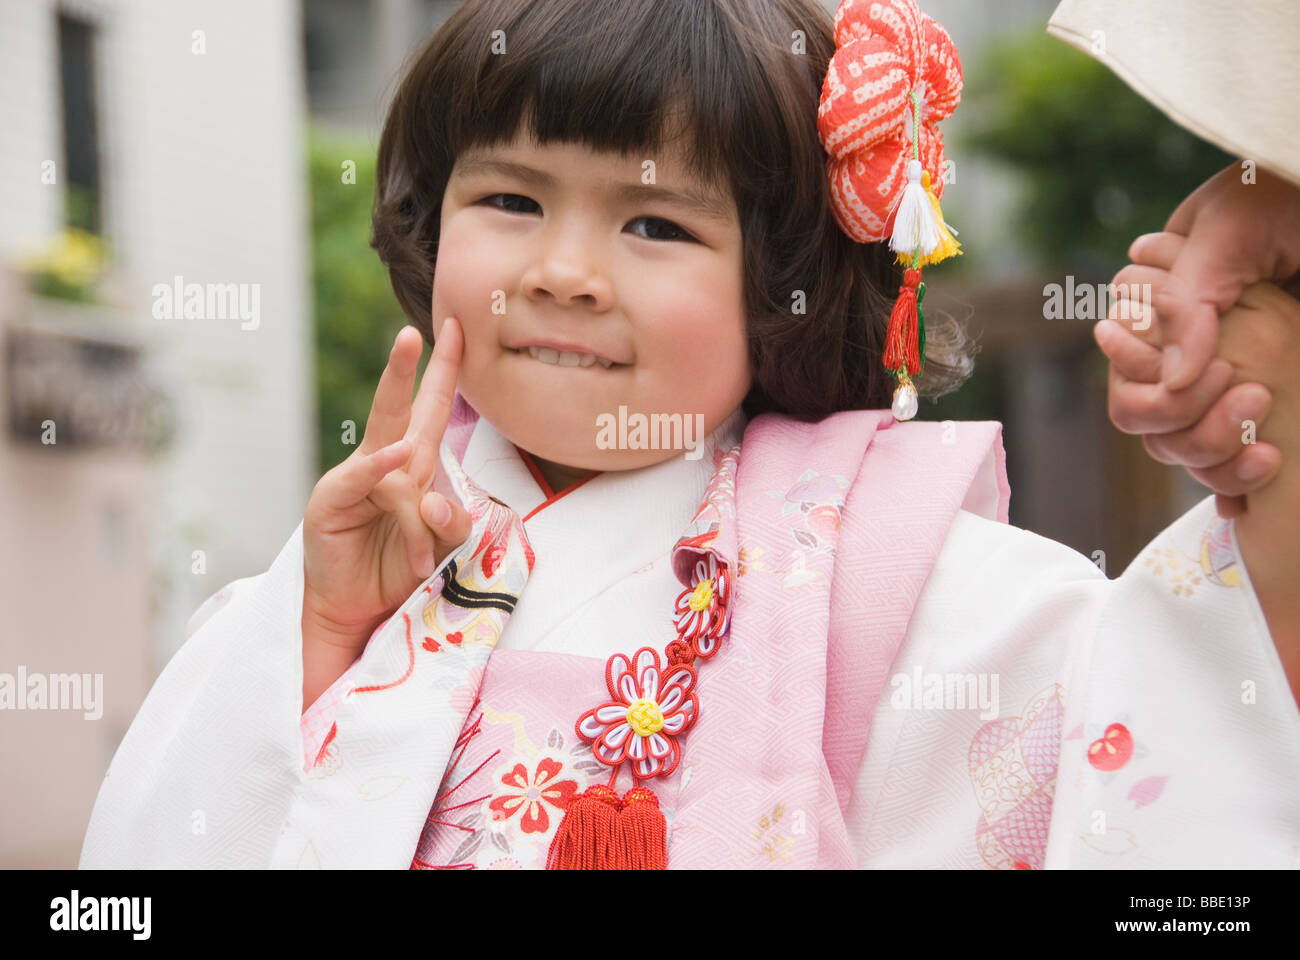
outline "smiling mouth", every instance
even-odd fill
[[[508,348],[512,353],[529,357],[547,365],[570,368],[589,368],[608,369],[628,366],[589,354],[582,354],[566,351],[562,352],[548,347],[531,346],[523,349]]]

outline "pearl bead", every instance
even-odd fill
[[[901,421],[909,420],[916,416],[919,407],[918,396],[913,384],[900,384],[895,391],[892,404],[892,413],[895,419]]]

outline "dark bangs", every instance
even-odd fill
[[[457,156],[469,147],[503,145],[523,127],[541,144],[574,143],[596,151],[648,158],[671,145],[682,150],[690,173],[736,203],[742,236],[744,293],[754,383],[744,405],[749,417],[771,410],[812,421],[844,409],[888,407],[894,382],[880,364],[889,310],[902,276],[885,244],[855,244],[832,219],[824,152],[817,134],[817,105],[833,45],[831,15],[815,0],[465,0],[412,60],[390,106],[379,147],[372,243],[389,269],[395,293],[409,320],[432,342],[432,288],[443,194]],[[951,320],[927,318],[927,364],[917,389],[930,396],[953,389],[971,370],[965,340]]]

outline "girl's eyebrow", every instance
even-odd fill
[[[623,201],[654,200],[695,213],[721,224],[729,224],[732,219],[730,206],[717,197],[690,190],[674,191],[657,186],[619,182],[606,182],[606,192]],[[552,189],[558,186],[556,179],[548,173],[514,162],[471,153],[462,156],[457,164],[457,173],[468,175],[493,173],[516,177],[525,182]]]

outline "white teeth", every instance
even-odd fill
[[[530,346],[526,348],[530,356],[545,363],[567,367],[579,366],[588,367],[598,362],[607,369],[613,365],[613,361],[590,354],[582,354],[566,351],[562,352],[548,347]]]

